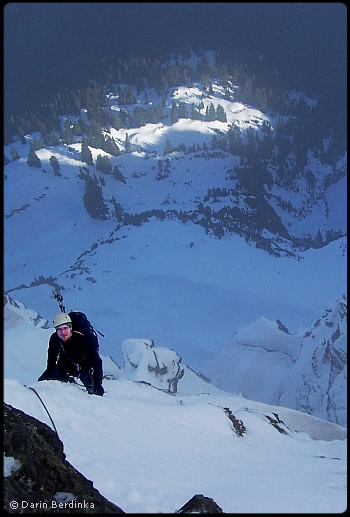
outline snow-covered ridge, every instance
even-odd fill
[[[47,320],[41,318],[39,314],[27,308],[26,308],[24,304],[16,300],[12,299],[9,295],[4,295],[4,316],[5,330],[7,330],[18,325],[20,322],[24,321],[32,323],[36,326],[43,328],[49,328],[49,324]]]

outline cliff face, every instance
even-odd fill
[[[347,423],[347,298],[343,296],[330,304],[304,335],[291,335],[279,320],[274,322],[261,318],[245,328],[238,331],[233,337],[211,361],[204,365],[203,372],[213,383],[221,389],[234,392],[241,392],[250,399],[295,409],[346,427]]]
[[[299,356],[284,387],[283,393],[279,401],[280,405],[292,407],[329,421],[346,427],[347,423],[347,301],[344,297],[337,300],[333,305],[326,308],[322,317],[316,320],[308,332],[304,334]]]
[[[93,483],[80,474],[70,463],[66,461],[62,443],[56,434],[45,424],[9,405],[4,404],[4,464],[5,470],[3,494],[5,510],[10,513],[124,513],[120,508],[107,500],[93,487]]]

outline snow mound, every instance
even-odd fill
[[[165,347],[155,347],[153,341],[148,339],[134,339],[130,338],[122,342],[122,351],[125,362],[123,377],[130,380],[146,382],[157,388],[164,389],[172,393],[177,393],[177,382],[183,377],[184,371],[181,364],[181,357],[174,351]]]

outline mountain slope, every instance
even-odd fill
[[[94,109],[82,107],[78,115],[60,114],[59,122],[63,131],[55,134],[57,145],[43,144],[39,132],[19,138],[3,149],[9,160],[5,167],[4,276],[5,292],[34,310],[50,323],[58,308],[52,296],[52,288],[63,293],[66,308],[85,311],[96,328],[105,334],[100,343],[102,353],[120,362],[122,358],[122,344],[127,337],[153,339],[156,345],[171,348],[196,370],[213,357],[235,332],[260,317],[273,321],[280,318],[293,334],[310,327],[329,301],[342,295],[346,284],[346,153],[335,137],[336,129],[317,126],[322,114],[322,102],[304,92],[287,90],[274,103],[282,109],[263,109],[261,100],[248,92],[249,82],[241,67],[232,66],[233,74],[222,81],[217,71],[206,81],[184,81],[165,89],[150,88],[142,78],[143,87],[123,83],[104,86],[100,109],[109,122],[98,132]],[[185,61],[193,67],[216,65],[215,52],[206,52],[200,57],[191,51]],[[79,120],[89,124],[84,135],[73,135],[68,145],[66,134]],[[26,159],[32,147],[36,150],[41,167],[29,167]],[[94,162],[88,165],[82,153],[83,141],[89,133],[88,149]],[[172,56],[171,60],[160,65],[166,70],[183,62],[185,56]],[[99,156],[109,159],[112,168],[103,171],[97,166]],[[154,123],[149,117],[161,106],[162,113]],[[52,157],[59,163],[59,174],[52,164]]]
[[[102,398],[89,395],[77,386],[62,384],[56,381],[35,382],[46,357],[47,336],[53,331],[36,314],[13,301],[8,303],[5,318],[5,402],[52,426],[45,410],[33,391],[23,386],[23,381],[37,390],[48,409],[63,443],[67,460],[87,478],[93,480],[94,486],[105,497],[128,513],[172,513],[196,493],[202,493],[214,499],[225,512],[255,513],[288,512],[343,512],[346,506],[346,429],[300,412],[252,401],[241,396],[214,390],[211,394],[202,391],[203,386],[211,386],[203,381],[195,386],[190,378],[186,387],[186,394],[171,394],[141,382],[135,382],[121,376],[128,371],[121,368],[119,380],[103,380],[106,392]],[[150,373],[143,362],[143,374],[146,381],[150,380]],[[32,329],[32,345],[28,345],[28,329]],[[179,384],[186,378],[186,372]]]
[[[317,319],[309,330],[302,334],[291,335],[288,330],[279,320],[275,322],[262,318],[235,333],[231,340],[223,347],[213,359],[204,364],[201,370],[217,386],[228,391],[241,390],[247,397],[267,403],[280,405],[303,411],[318,417],[347,426],[347,300],[345,296],[328,306],[321,318]]]

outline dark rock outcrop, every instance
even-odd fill
[[[45,424],[17,409],[4,403],[4,461],[13,468],[5,468],[5,473],[3,491],[3,506],[6,512],[11,513],[126,513],[102,496],[93,486],[93,482],[88,480],[71,465],[66,459],[63,450],[63,445],[56,434]]]
[[[224,513],[222,509],[218,506],[214,500],[208,497],[206,497],[201,494],[196,494],[183,506],[175,513]]]

